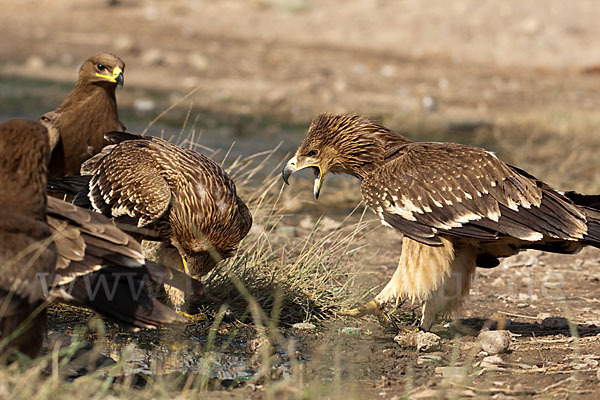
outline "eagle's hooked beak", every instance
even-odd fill
[[[315,199],[318,199],[320,192],[321,187],[323,180],[323,175],[322,170],[320,166],[315,164],[307,165],[298,165],[298,161],[295,156],[288,161],[288,162],[284,167],[282,171],[282,178],[285,183],[289,185],[289,177],[295,172],[302,169],[310,167],[312,168],[315,175],[314,187],[313,192]]]
[[[187,260],[187,256],[183,255],[185,256],[181,256],[182,262],[184,267],[184,271],[187,275],[192,276],[192,275],[188,267]]]
[[[124,82],[124,78],[122,69],[118,66],[113,69],[112,74],[113,75],[106,75],[98,73],[96,73],[96,76],[100,77],[109,81],[110,82],[116,83],[121,86],[123,86]]]

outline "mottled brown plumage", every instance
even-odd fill
[[[89,158],[97,153],[107,144],[102,137],[107,132],[115,130],[123,130],[125,126],[119,121],[115,93],[116,86],[124,82],[123,76],[125,65],[119,57],[108,53],[100,53],[90,58],[83,63],[79,71],[79,77],[75,86],[57,109],[42,116],[40,120],[48,129],[52,154],[49,169],[49,177],[78,175],[82,163]]]
[[[79,178],[69,181],[77,187],[74,192],[83,189],[76,198],[75,203],[83,206],[87,201],[93,209],[116,219],[121,224],[131,224],[135,232],[143,232],[145,238],[159,240],[175,247],[186,262],[189,273],[198,276],[206,274],[222,259],[232,256],[238,244],[246,235],[252,225],[252,218],[247,207],[237,194],[235,184],[218,164],[202,154],[179,147],[159,138],[151,137],[142,137],[124,133],[114,132],[108,136],[115,144],[105,147],[101,153],[84,163],[81,170],[83,181]]]
[[[393,227],[404,234],[402,256],[394,276],[373,302],[347,314],[358,315],[376,311],[389,300],[405,297],[424,300],[422,327],[429,330],[438,313],[453,314],[467,293],[475,266],[492,267],[498,264],[498,258],[512,255],[523,249],[531,248],[570,254],[587,245],[600,247],[600,228],[597,211],[590,203],[596,198],[589,196],[563,195],[524,171],[504,163],[492,153],[480,148],[452,143],[414,142],[378,124],[357,115],[335,115],[321,114],[314,119],[304,140],[283,171],[284,181],[296,170],[312,166],[316,175],[314,195],[318,197],[324,177],[329,172],[350,174],[360,179],[363,200],[379,217],[384,225]]]
[[[22,120],[13,120],[0,125],[0,181],[2,185],[0,192],[0,314],[0,361],[5,363],[15,350],[19,350],[25,354],[32,357],[38,354],[41,348],[46,321],[46,314],[44,306],[46,289],[36,277],[37,272],[52,275],[57,256],[51,237],[51,231],[45,220],[46,199],[45,190],[46,181],[45,177],[46,165],[49,155],[49,150],[44,127],[34,122]]]
[[[126,324],[138,327],[154,327],[161,323],[184,322],[183,318],[151,298],[143,285],[150,278],[185,288],[190,284],[183,274],[166,270],[163,266],[145,262],[140,245],[128,235],[117,229],[113,222],[98,214],[46,196],[46,167],[50,154],[46,128],[35,121],[12,120],[0,125],[0,179],[3,186],[0,192],[0,309],[3,313],[0,317],[1,361],[6,361],[16,349],[32,357],[39,353],[45,328],[45,305],[56,299],[84,305]],[[102,285],[108,283],[107,291]]]

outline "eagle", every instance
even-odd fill
[[[188,274],[198,278],[212,270],[218,262],[233,255],[240,241],[246,236],[252,225],[252,217],[248,208],[237,193],[235,184],[221,166],[205,155],[180,147],[160,138],[141,136],[123,132],[112,132],[104,135],[111,144],[83,164],[80,177],[55,179],[50,182],[50,190],[75,195],[74,204],[92,209],[116,220],[119,226],[141,239],[163,242],[159,257],[171,266],[180,266]]]
[[[46,195],[46,174],[50,153],[46,129],[39,122],[24,120],[11,120],[0,124],[0,179],[2,183],[0,198],[0,360],[5,363],[18,351],[31,357],[39,355],[46,327],[46,307],[50,302],[59,301],[88,307],[127,326],[138,328],[152,328],[169,323],[183,323],[187,320],[151,297],[145,286],[149,280],[163,282],[185,289],[192,287],[197,288],[196,283],[184,274],[145,260],[139,243],[116,227],[112,221],[101,215]]]
[[[420,328],[429,331],[439,315],[456,318],[461,304],[468,294],[475,267],[496,267],[499,258],[511,256],[523,249],[536,249],[560,253],[573,253],[588,245],[600,248],[600,196],[588,196],[572,192],[561,193],[523,170],[503,162],[494,153],[478,147],[453,143],[415,142],[377,123],[358,115],[341,115],[319,114],[311,123],[307,135],[281,172],[286,184],[291,174],[304,168],[311,168],[315,174],[314,197],[318,198],[324,178],[328,172],[348,174],[360,179],[362,199],[378,216],[383,224],[403,233],[401,256],[397,268],[389,282],[373,300],[357,308],[341,311],[342,315],[361,316],[367,314],[379,314],[388,302],[404,298],[423,301],[423,307]]]
[[[104,133],[116,130],[125,130],[124,125],[119,121],[115,91],[117,86],[124,84],[124,75],[125,64],[118,56],[108,53],[100,53],[86,60],[80,67],[78,81],[74,87],[56,110],[46,113],[40,118],[40,122],[47,127],[51,149],[51,159],[48,173],[50,177],[77,175],[83,162],[100,151],[107,144],[103,138]]]

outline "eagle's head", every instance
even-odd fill
[[[172,205],[172,212],[170,216],[172,237],[171,242],[178,249],[182,259],[185,272],[193,276],[201,277],[216,267],[220,261],[231,257],[235,254],[239,242],[246,236],[252,224],[252,217],[246,205],[237,196],[234,186],[231,193],[221,188],[214,188],[210,193],[205,192],[204,197],[187,196],[178,198],[180,202]]]
[[[117,56],[110,53],[100,53],[86,60],[82,65],[79,72],[79,84],[107,84],[111,86],[124,85],[124,73],[125,63]]]
[[[383,161],[388,150],[392,146],[396,147],[399,142],[406,143],[407,139],[378,124],[358,115],[352,114],[333,115],[329,114],[321,114],[314,118],[310,126],[306,137],[299,146],[295,154],[284,167],[282,173],[283,180],[287,183],[290,175],[299,170],[306,168],[312,168],[315,175],[314,190],[314,195],[317,199],[325,176],[328,172],[337,173],[347,173],[362,179],[370,165]]]

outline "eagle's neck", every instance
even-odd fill
[[[392,157],[406,145],[413,141],[393,131],[381,127],[375,131],[361,132],[346,138],[340,147],[339,156],[340,162],[338,163],[339,167],[332,169],[335,172],[341,172],[350,174],[362,180],[374,170],[378,168],[385,163],[388,159]]]
[[[103,111],[107,111],[110,113],[105,115],[113,115],[117,116],[117,105],[115,93],[116,86],[112,84],[99,83],[79,82],[76,85],[56,111],[60,112],[64,110],[73,110],[77,109],[83,105],[94,108],[98,107],[104,109]]]

